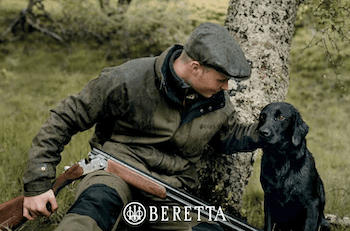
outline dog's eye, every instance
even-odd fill
[[[281,115],[279,116],[278,117],[279,120],[284,120],[286,118],[282,115]]]
[[[261,114],[259,118],[259,120],[265,120],[266,119],[266,115],[265,114]]]

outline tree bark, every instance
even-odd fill
[[[247,58],[253,62],[252,74],[250,79],[246,81],[240,82],[240,88],[231,99],[239,115],[239,121],[242,123],[249,123],[256,122],[262,107],[271,102],[276,101],[283,101],[286,96],[289,84],[289,55],[299,1],[295,0],[230,0],[229,3],[227,19],[225,25],[231,34],[238,42],[242,48]],[[242,153],[231,155],[215,155],[209,150],[202,161],[198,166],[202,186],[197,193],[200,197],[217,205],[221,205],[230,213],[234,215],[239,215],[239,211],[242,205],[242,195],[253,170],[253,164],[257,156],[258,151],[251,153]],[[238,86],[236,82],[231,82],[232,87]]]

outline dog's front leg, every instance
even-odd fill
[[[266,197],[265,196],[264,205],[264,211],[265,215],[264,219],[265,223],[264,227],[264,231],[273,231],[273,225],[271,215],[270,209],[267,205],[266,201]]]
[[[311,204],[307,206],[307,214],[305,222],[304,231],[318,231],[319,210],[318,208],[319,204],[319,199],[315,199]]]

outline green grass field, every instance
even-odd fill
[[[28,37],[26,41],[4,44],[0,44],[0,196],[0,204],[21,194],[23,190],[21,180],[25,166],[27,154],[34,136],[49,114],[49,110],[54,107],[60,100],[69,95],[78,92],[88,80],[97,77],[103,67],[120,64],[124,60],[113,60],[107,61],[104,57],[109,48],[102,46],[97,49],[92,49],[87,43],[59,46],[51,40],[38,35]],[[349,118],[350,114],[350,97],[349,90],[343,90],[342,86],[349,88],[349,73],[350,60],[349,56],[350,50],[346,45],[342,45],[344,64],[339,67],[339,80],[343,85],[339,84],[331,68],[324,68],[322,50],[316,47],[300,52],[311,38],[310,30],[300,29],[294,38],[291,56],[291,63],[290,86],[286,101],[291,103],[298,108],[304,120],[308,123],[310,130],[307,137],[309,150],[313,153],[316,161],[317,167],[325,186],[327,200],[326,207],[326,213],[335,214],[339,216],[350,216],[350,160],[347,156],[350,152],[350,144],[349,140],[350,130]],[[246,215],[250,223],[261,228],[263,224],[263,194],[259,180],[259,158],[255,164],[255,170],[245,193],[242,214]],[[88,141],[92,131],[89,131],[76,135],[64,151],[62,162],[58,167],[58,175],[62,172],[64,166],[71,165],[76,161],[86,157],[89,148]],[[65,188],[58,197],[60,210],[49,219],[43,218],[35,222],[27,222],[23,230],[52,230],[73,201],[73,193]],[[15,3],[11,9],[4,8],[4,1],[0,1],[0,15],[4,14],[8,15],[25,7],[24,1],[11,1]],[[0,33],[9,21],[0,17]],[[334,230],[346,230],[346,227],[335,227]]]

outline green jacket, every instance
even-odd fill
[[[56,108],[51,111],[49,119],[45,122],[34,139],[24,177],[25,195],[30,196],[36,195],[48,190],[56,174],[56,166],[61,160],[60,154],[73,135],[95,126],[95,131],[90,141],[91,146],[106,150],[117,156],[123,152],[126,156],[131,155],[148,170],[161,173],[169,176],[174,175],[178,176],[199,160],[206,145],[211,142],[221,153],[230,154],[236,152],[253,150],[257,148],[257,124],[247,125],[236,124],[234,109],[227,93],[223,91],[208,99],[197,94],[181,79],[177,77],[172,67],[172,62],[184,47],[180,45],[174,45],[157,57],[143,58],[129,61],[122,65],[104,69],[99,77],[89,82],[80,93],[68,97],[60,102]],[[195,183],[186,185],[192,187]]]

